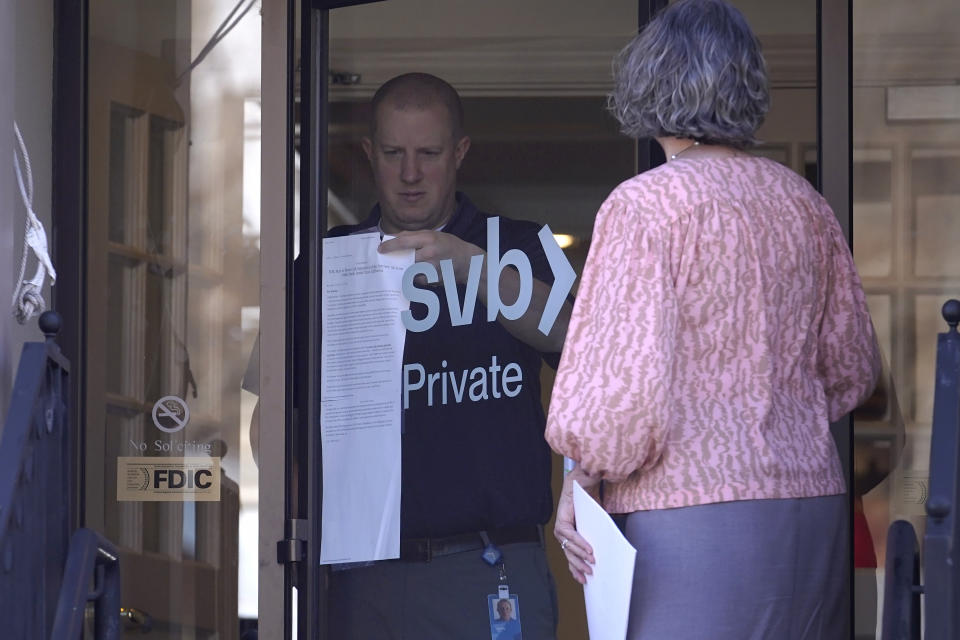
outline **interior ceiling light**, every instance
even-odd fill
[[[565,249],[571,247],[575,243],[576,239],[574,236],[567,234],[556,234],[556,233],[552,235],[561,249]]]

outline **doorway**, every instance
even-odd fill
[[[430,71],[450,81],[462,94],[473,146],[459,185],[484,210],[551,225],[578,274],[589,248],[593,217],[608,192],[638,170],[638,150],[605,112],[611,61],[655,3],[626,0],[546,2],[394,0],[328,10],[320,7],[348,4],[278,0],[139,2],[89,0],[88,203],[84,395],[86,524],[103,532],[123,549],[125,600],[131,637],[147,627],[158,638],[239,638],[259,621],[261,637],[313,637],[304,602],[322,592],[321,573],[309,579],[303,569],[316,510],[316,468],[311,466],[311,437],[290,399],[298,372],[291,354],[292,262],[305,242],[299,207],[301,190],[313,190],[325,200],[311,223],[318,239],[332,226],[362,220],[374,202],[373,182],[359,143],[369,120],[368,102],[377,86],[391,76],[411,70]],[[737,1],[760,36],[770,68],[774,104],[757,150],[815,181],[817,173],[817,3]],[[304,5],[307,22],[322,15],[329,74],[324,82],[323,161],[307,171],[299,164],[309,122],[294,106],[308,84],[292,72],[303,68],[297,40]],[[581,638],[585,632],[582,597],[548,535],[547,547],[561,605],[559,638]],[[545,367],[541,384],[544,407],[549,399],[551,371]],[[209,487],[188,486],[187,476],[216,478]],[[250,445],[250,423],[260,423],[260,447]],[[281,540],[289,568],[285,579],[277,558]],[[553,460],[554,493],[559,485],[560,460]],[[130,482],[145,470],[148,487]],[[269,73],[261,75],[261,60],[271,60]]]

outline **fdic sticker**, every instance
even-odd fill
[[[176,502],[199,501],[220,501],[220,459],[216,457],[117,457],[117,501],[169,501]]]

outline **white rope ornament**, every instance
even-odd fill
[[[36,314],[44,310],[45,302],[41,294],[46,274],[49,273],[52,285],[56,279],[56,273],[49,257],[45,229],[33,210],[33,184],[32,171],[29,156],[18,125],[14,122],[14,128],[20,152],[14,151],[14,166],[21,195],[27,214],[24,238],[24,245],[19,274],[12,301],[13,315],[20,324],[24,324]],[[39,261],[32,280],[24,280],[28,258],[30,249]],[[21,167],[21,155],[25,169]],[[26,183],[23,179],[26,172]]]

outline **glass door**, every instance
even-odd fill
[[[312,72],[321,79],[314,86],[302,75],[300,174],[319,181],[301,201],[301,261],[309,262],[306,292],[320,291],[319,273],[322,257],[318,249],[312,257],[302,249],[305,232],[319,248],[329,229],[360,223],[378,201],[378,188],[363,149],[363,138],[370,135],[370,101],[379,86],[394,76],[413,71],[430,73],[454,85],[464,108],[464,131],[473,141],[457,177],[457,188],[482,210],[551,227],[569,262],[579,270],[588,252],[592,217],[610,190],[636,171],[636,144],[620,135],[604,110],[611,58],[638,28],[637,2],[606,2],[601,8],[585,2],[449,2],[440,4],[410,0],[393,0],[333,10],[315,17],[314,49],[304,50],[303,74],[311,64],[329,65]],[[551,564],[556,584],[548,576],[538,597],[559,599],[559,638],[577,638],[586,635],[582,593],[566,574],[559,548],[549,535],[552,498],[542,500],[542,521],[547,532],[543,564]],[[549,394],[553,371],[545,364],[523,385],[536,390],[530,404],[542,412]],[[530,464],[539,468],[546,493],[560,482],[560,464],[544,448],[541,461],[534,449]],[[349,615],[335,595],[320,597],[317,623],[324,632],[333,617]],[[448,451],[436,470],[438,483],[446,482],[439,467],[460,466],[460,475],[468,473],[459,452]],[[350,569],[322,566],[316,584],[336,583]],[[432,500],[428,494],[403,485],[403,500],[414,503]],[[304,324],[317,332],[307,352],[319,361],[319,322],[312,320]],[[445,347],[438,344],[425,357],[441,368]],[[483,407],[465,400],[465,420],[483,413]],[[323,474],[319,466],[308,465],[312,489]],[[302,513],[321,514],[323,504],[312,499]],[[533,614],[535,595],[522,603],[521,617]],[[402,597],[386,596],[399,609],[410,610]],[[317,461],[322,455],[315,442],[304,448]],[[318,319],[321,300],[305,301]],[[308,555],[308,568],[320,559],[320,549],[313,544],[316,555]],[[519,477],[513,498],[526,500]],[[319,439],[314,420],[302,426]],[[311,519],[313,542],[321,539]],[[423,427],[409,420],[406,432]],[[312,391],[320,388],[317,380],[306,383]],[[338,638],[336,629],[321,637]],[[454,404],[452,391],[445,410]],[[477,494],[494,495],[481,487]]]
[[[472,138],[470,148],[457,173],[457,186],[480,210],[549,225],[578,275],[589,250],[594,215],[609,191],[649,163],[649,153],[618,133],[615,122],[605,113],[605,97],[611,86],[610,63],[615,53],[628,41],[648,15],[667,2],[488,2],[452,1],[440,4],[415,0],[392,0],[322,12],[315,1],[314,25],[304,32],[304,41],[313,38],[314,46],[304,50],[301,72],[313,69],[315,84],[303,76],[300,161],[304,176],[317,181],[302,198],[300,234],[310,225],[311,250],[301,234],[301,261],[308,262],[306,295],[320,290],[321,244],[329,229],[362,223],[378,201],[378,185],[363,146],[371,131],[371,99],[378,87],[394,76],[414,71],[437,75],[458,89],[464,109],[464,132]],[[779,161],[817,183],[817,3],[743,1],[735,2],[755,28],[767,53],[774,105],[760,136],[765,142],[755,152]],[[547,535],[546,551],[559,605],[558,639],[586,636],[582,591],[569,577],[560,549]],[[321,476],[319,442],[312,440],[302,450],[311,490]],[[544,408],[549,398],[553,371],[544,365],[538,382]],[[344,615],[339,606],[326,612],[327,598],[321,597],[314,623],[325,629],[324,616]],[[319,362],[319,321],[306,323],[315,333],[305,356]],[[322,503],[312,498],[300,509],[300,517],[314,518],[322,512]],[[550,458],[553,495],[560,488],[561,460]],[[324,585],[341,579],[323,567],[309,584]],[[311,309],[315,319],[320,317],[322,300],[302,298],[300,302]],[[320,436],[310,420],[302,424],[304,442]],[[439,370],[445,361],[439,346],[430,354]],[[319,525],[311,518],[311,541],[320,542]],[[320,554],[315,544],[306,567],[315,567]],[[311,380],[306,388],[320,391],[319,380]]]
[[[960,233],[957,214],[960,203],[960,91],[953,79],[959,69],[955,53],[960,36],[960,6],[948,0],[931,1],[919,13],[898,2],[871,3],[854,0],[852,18],[853,194],[854,253],[890,372],[884,402],[877,403],[869,420],[856,423],[856,470],[862,487],[858,509],[863,524],[856,570],[864,576],[858,596],[858,614],[868,621],[857,638],[879,638],[884,598],[887,533],[893,520],[911,522],[922,545],[927,523],[937,333],[947,331],[940,309],[948,299],[960,297],[957,244]]]
[[[404,72],[421,71],[440,76],[459,90],[472,146],[457,175],[457,186],[484,211],[549,225],[568,262],[578,274],[588,252],[594,214],[609,190],[644,166],[648,153],[620,135],[604,110],[611,58],[662,0],[433,2],[410,0],[371,3],[343,0],[89,0],[87,163],[86,291],[84,396],[86,525],[104,533],[122,549],[124,621],[129,637],[242,638],[258,625],[261,637],[327,637],[329,568],[321,563],[320,339],[322,242],[331,228],[361,222],[377,201],[377,185],[362,146],[371,129],[370,99],[381,83]],[[937,320],[927,307],[954,285],[946,236],[954,192],[946,178],[956,166],[954,113],[930,114],[920,108],[926,101],[907,80],[917,65],[945,96],[953,96],[937,51],[920,61],[897,49],[904,61],[857,65],[853,217],[864,225],[855,251],[902,398],[910,440],[902,453],[896,439],[899,410],[890,405],[857,432],[855,484],[865,477],[873,484],[855,489],[877,553],[882,558],[882,530],[893,515],[918,516],[930,403],[922,377],[931,364],[922,340]],[[833,117],[817,87],[817,3],[738,1],[767,51],[774,102],[758,151],[818,182],[817,109]],[[905,30],[935,34],[924,41],[948,48],[951,8],[936,13],[857,20],[854,33],[872,48]],[[560,639],[585,636],[582,597],[548,534],[545,552],[556,582]],[[544,365],[535,384],[545,408],[553,373]],[[562,466],[554,456],[545,466],[556,493]]]
[[[123,623],[128,637],[238,639],[257,619],[258,477],[248,431],[256,401],[257,375],[248,375],[260,317],[261,20],[259,2],[230,0],[169,2],[92,0],[88,4],[88,190],[85,406],[85,524],[109,537],[121,549]]]

